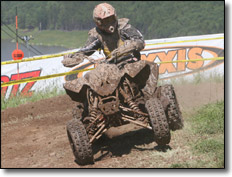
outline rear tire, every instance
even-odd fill
[[[179,106],[173,86],[169,84],[162,86],[161,87],[161,94],[168,99],[169,103],[169,104],[166,111],[168,119],[170,129],[174,131],[179,129],[183,128],[183,121],[182,114],[180,110]]]
[[[149,116],[149,121],[154,133],[154,138],[156,142],[158,145],[163,146],[169,143],[171,138],[169,127],[167,120],[166,115],[164,111],[163,107],[160,101],[156,98],[151,98],[146,102],[145,106],[148,112]]]
[[[80,120],[76,119],[71,119],[73,120],[68,121],[67,126],[67,133],[68,137],[73,153],[75,157],[75,161],[80,165],[94,164],[93,163],[94,161],[93,156],[92,147],[89,141],[89,139],[83,124]]]

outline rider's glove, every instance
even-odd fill
[[[64,55],[64,59],[61,61],[64,66],[67,67],[72,67],[81,63],[82,61],[83,63],[84,58],[84,54],[80,53],[76,53],[72,54],[68,54]]]
[[[120,46],[111,52],[111,58],[117,58],[122,56],[123,55],[127,55],[131,53],[136,50],[138,50],[140,46],[138,46],[138,42],[134,40],[125,40],[123,45]]]

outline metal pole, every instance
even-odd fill
[[[28,52],[28,56],[30,57],[30,52],[28,46],[29,37],[27,35],[26,38],[26,44]]]
[[[16,48],[18,51],[18,29],[17,16],[17,5],[16,8],[16,20],[15,18],[16,22]],[[19,81],[19,63],[17,63],[17,67],[18,79]]]

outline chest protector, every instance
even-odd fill
[[[123,19],[118,19],[118,27],[113,34],[109,34],[98,31],[96,31],[97,33],[97,37],[101,42],[103,46],[102,47],[104,53],[107,59],[111,57],[111,52],[115,49],[124,44],[124,43],[120,36],[120,31],[127,25],[129,20],[125,18],[121,18]]]

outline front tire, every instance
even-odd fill
[[[179,106],[173,86],[169,84],[162,86],[161,87],[161,94],[168,99],[169,103],[169,104],[166,111],[169,123],[169,125],[170,129],[174,131],[183,128],[183,121],[182,114],[180,110]]]
[[[156,98],[151,98],[146,102],[145,106],[148,112],[149,116],[149,121],[154,133],[154,138],[156,142],[158,145],[163,146],[169,143],[171,138],[169,127],[167,120],[166,115],[164,111],[163,107],[160,101]]]
[[[92,147],[89,141],[89,139],[83,124],[80,120],[76,119],[71,119],[67,124],[67,133],[71,148],[75,157],[75,161],[80,165],[82,165],[93,164],[94,160],[93,156]]]

